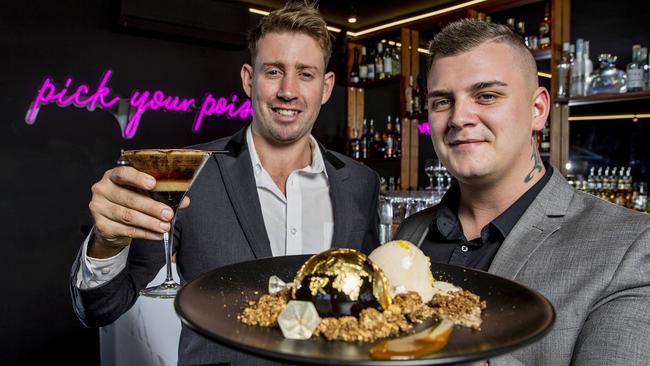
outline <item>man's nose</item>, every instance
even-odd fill
[[[472,125],[476,123],[476,115],[474,107],[474,103],[468,98],[457,98],[454,103],[453,107],[452,107],[448,122],[448,127],[453,128],[461,128],[467,125]]]
[[[287,73],[289,74],[284,75],[282,79],[280,84],[280,88],[278,91],[278,98],[284,100],[291,100],[297,97],[297,79],[294,75]]]

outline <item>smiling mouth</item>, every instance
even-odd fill
[[[281,108],[273,107],[270,109],[274,111],[274,112],[287,117],[291,117],[295,116],[301,112],[298,110]]]
[[[453,141],[448,144],[451,146],[457,146],[461,145],[474,144],[484,142],[483,140],[459,140],[457,141]]]

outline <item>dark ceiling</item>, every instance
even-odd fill
[[[459,2],[455,0],[358,0],[354,1],[334,0],[323,0],[319,2],[319,10],[329,24],[335,26],[346,28],[353,31],[365,28],[392,20],[404,18],[411,15],[423,13],[428,10],[433,10],[450,3]],[[266,10],[276,9],[282,7],[286,1],[283,0],[247,0],[239,2],[247,3],[254,7]],[[355,9],[358,20],[356,23],[348,23],[347,20],[351,12],[352,6]]]

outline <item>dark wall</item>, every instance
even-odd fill
[[[180,39],[119,31],[115,27],[119,2],[109,0],[91,1],[26,1],[4,2],[0,9],[0,122],[0,165],[2,169],[1,189],[9,198],[0,202],[1,221],[4,226],[2,242],[0,321],[0,364],[19,364],[37,361],[62,361],[68,364],[99,364],[97,329],[85,329],[73,315],[68,288],[68,272],[83,239],[79,226],[90,223],[87,205],[90,198],[90,186],[113,164],[122,148],[159,147],[180,147],[229,135],[243,127],[246,121],[209,116],[198,133],[192,133],[191,128],[195,114],[148,111],[143,115],[137,135],[131,140],[123,139],[117,123],[111,113],[102,110],[88,111],[72,107],[60,108],[52,104],[42,107],[34,125],[27,125],[24,120],[28,108],[44,78],[49,75],[59,85],[69,76],[94,88],[106,68],[114,70],[109,85],[113,93],[126,97],[135,89],[160,89],[175,95],[200,99],[208,92],[216,96],[235,93],[244,98],[239,75],[241,64],[248,59],[247,51],[227,49]],[[336,87],[332,100],[322,111],[314,131],[317,138],[336,149],[344,130],[344,88]],[[250,22],[256,22],[258,18],[251,16]]]

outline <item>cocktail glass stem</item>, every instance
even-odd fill
[[[165,254],[166,278],[163,283],[154,287],[149,287],[140,291],[140,294],[144,296],[156,298],[174,298],[181,286],[173,279],[172,272],[173,235],[175,217],[172,221],[170,231],[163,234],[163,239]]]
[[[172,263],[173,241],[173,222],[172,226],[169,232],[164,233],[163,239],[165,248],[166,272],[166,278],[164,284],[167,285],[178,285],[173,278],[172,273]]]

